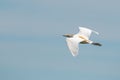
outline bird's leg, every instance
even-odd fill
[[[92,45],[101,46],[102,46],[102,44],[93,42]]]

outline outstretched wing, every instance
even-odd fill
[[[73,56],[77,56],[78,54],[79,47],[79,43],[73,38],[66,38],[66,41],[69,49]]]
[[[90,29],[83,27],[79,27],[79,31],[80,29],[79,34],[84,36],[89,39],[92,32],[95,32],[93,33],[99,34],[99,33]]]

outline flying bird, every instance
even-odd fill
[[[69,49],[73,56],[77,56],[78,54],[79,48],[79,44],[90,44],[98,46],[103,46],[99,43],[93,42],[94,41],[90,40],[90,37],[92,32],[97,34],[98,36],[99,34],[99,33],[93,30],[83,27],[79,27],[79,32],[76,34],[66,34],[62,36],[67,37],[66,39],[67,45]]]

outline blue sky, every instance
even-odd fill
[[[120,4],[119,6],[120,1],[116,0],[102,0],[98,1],[94,0],[58,0],[60,1],[54,0],[1,0],[0,3],[0,80],[76,80],[120,80],[120,53],[119,55],[120,47],[120,39],[119,35],[120,25],[119,23],[120,19]],[[85,26],[89,28],[94,29],[100,33],[99,37],[93,34],[91,38],[92,40],[103,43],[103,47],[99,47],[88,45],[80,45],[80,49],[78,57],[73,57],[69,51],[66,45],[65,38],[60,35],[67,33],[78,33],[78,26]]]

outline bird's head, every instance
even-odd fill
[[[74,36],[74,34],[65,34],[62,36],[67,37],[69,38]]]

